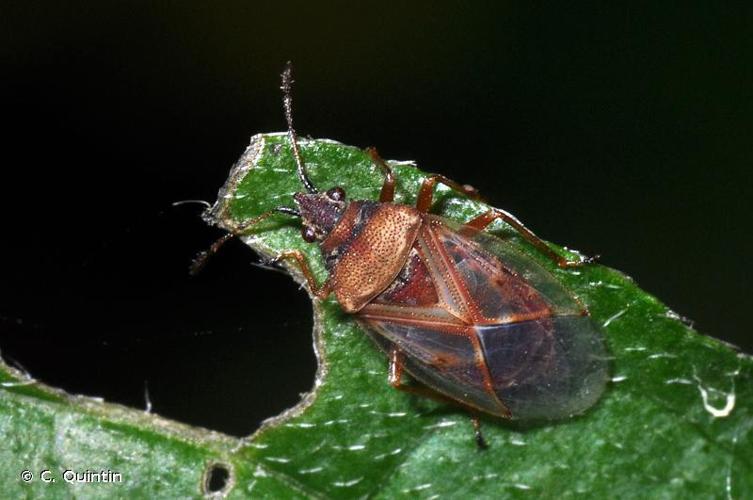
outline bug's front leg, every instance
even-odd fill
[[[302,252],[298,250],[290,250],[280,254],[271,261],[272,264],[277,263],[283,260],[292,260],[297,263],[306,280],[308,286],[312,294],[322,301],[327,298],[331,292],[331,284],[328,278],[322,285],[318,285],[314,276]]]
[[[510,225],[514,229],[525,239],[533,245],[553,261],[561,268],[577,267],[587,263],[593,262],[596,258],[590,257],[582,258],[575,261],[571,261],[561,256],[549,247],[547,243],[542,240],[526,227],[515,217],[509,213],[499,209],[493,208],[466,223],[465,226],[478,230],[482,230],[489,226],[495,220],[499,219]]]
[[[257,224],[265,220],[272,215],[280,213],[297,216],[299,212],[288,207],[277,207],[275,209],[265,212],[260,215],[239,224],[235,224],[229,228],[229,232],[222,236],[211,245],[209,249],[199,252],[193,261],[190,267],[190,275],[196,275],[203,269],[210,257],[217,253],[229,240],[248,233]]]

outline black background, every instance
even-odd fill
[[[221,234],[198,219],[199,206],[170,207],[172,201],[195,198],[211,201],[253,132],[284,130],[278,76],[286,59],[294,60],[296,118],[299,132],[359,146],[377,146],[386,158],[415,160],[425,168],[477,186],[492,203],[513,212],[544,238],[601,256],[604,264],[623,270],[681,314],[695,320],[698,330],[753,351],[750,322],[751,183],[753,112],[753,12],[699,2],[679,7],[636,4],[548,8],[525,2],[413,2],[403,7],[283,2],[264,5],[248,2],[98,3],[20,2],[4,6],[0,22],[0,65],[4,124],[0,189],[4,208],[0,308],[0,349],[5,358],[54,386],[143,408],[146,384],[156,413],[240,435],[253,431],[261,420],[289,406],[312,385],[314,369],[309,300],[288,277],[253,267],[254,255],[239,243],[230,244],[197,279],[186,274],[191,257]]]

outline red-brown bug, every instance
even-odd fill
[[[320,192],[308,176],[292,122],[290,65],[283,74],[284,107],[290,143],[299,178],[306,191],[293,195],[297,208],[280,207],[230,228],[226,220],[221,224],[231,232],[212,246],[211,253],[230,237],[251,232],[255,225],[274,213],[280,212],[301,218],[303,240],[319,244],[329,275],[322,285],[317,284],[303,254],[295,250],[282,253],[274,261],[290,260],[298,264],[313,295],[322,300],[333,293],[344,311],[353,315],[389,358],[389,384],[400,389],[403,370],[434,392],[474,411],[514,419],[558,419],[581,413],[598,401],[607,380],[605,347],[583,304],[547,270],[512,244],[482,231],[499,218],[561,267],[580,265],[585,261],[570,262],[559,256],[512,215],[493,208],[462,225],[428,213],[437,182],[469,196],[476,196],[476,191],[437,174],[426,178],[421,186],[415,207],[393,203],[395,179],[389,166],[370,148],[371,159],[383,170],[385,178],[378,201],[348,200],[341,186]],[[207,215],[213,223],[221,219],[220,201]],[[228,198],[224,188],[219,199]]]

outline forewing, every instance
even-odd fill
[[[441,242],[446,258],[451,259],[455,270],[467,288],[468,299],[481,314],[481,319],[474,325],[497,396],[510,410],[514,419],[557,419],[580,413],[594,404],[604,390],[607,379],[608,357],[602,338],[580,301],[546,269],[509,242],[482,231],[477,231],[440,218],[440,224],[434,224],[434,238]]]
[[[469,299],[474,302],[484,317],[491,323],[507,323],[551,315],[579,315],[585,312],[584,307],[551,273],[529,256],[519,250],[509,242],[482,231],[477,231],[448,220],[435,217],[434,236],[441,243],[446,254],[467,286]]]
[[[460,331],[449,333],[445,330],[401,324],[395,322],[363,319],[359,322],[366,328],[379,346],[387,352],[393,347],[397,347],[404,356],[406,370],[420,382],[438,392],[467,406],[471,406],[495,415],[506,416],[507,412],[494,394],[486,389],[482,354],[479,345],[475,345],[467,335]]]
[[[582,413],[596,402],[604,390],[607,379],[607,355],[601,336],[588,316],[561,316],[501,325],[488,325],[476,327],[497,395],[510,410],[514,419],[559,419]]]
[[[607,354],[600,334],[591,321],[584,306],[546,269],[509,242],[438,217],[426,216],[430,224],[425,224],[413,253],[396,283],[360,312],[360,320],[384,351],[396,348],[404,355],[406,369],[420,382],[466,406],[471,406],[492,414],[520,419],[557,419],[581,413],[595,402],[604,390],[607,378]]]

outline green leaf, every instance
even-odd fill
[[[482,423],[490,449],[478,451],[469,419],[463,410],[396,391],[387,384],[387,362],[334,299],[315,303],[315,344],[320,363],[314,389],[298,406],[264,424],[252,437],[241,440],[172,422],[138,411],[66,394],[44,387],[5,366],[0,367],[0,460],[5,464],[0,481],[10,496],[198,496],[204,491],[205,473],[212,463],[223,463],[232,471],[228,492],[231,497],[469,497],[473,498],[589,496],[594,497],[749,497],[753,495],[752,359],[719,341],[697,334],[669,309],[617,271],[593,264],[574,270],[559,270],[501,223],[490,230],[517,240],[517,245],[551,270],[586,303],[595,322],[600,325],[611,355],[611,382],[600,402],[583,416],[550,424],[529,425],[490,418]],[[215,211],[222,226],[237,224],[278,206],[293,206],[292,193],[301,190],[286,138],[283,134],[256,135],[231,175]],[[329,141],[314,140],[300,143],[313,181],[322,188],[343,185],[350,199],[376,199],[383,177],[362,150]],[[320,282],[326,277],[317,245],[303,243],[296,221],[282,214],[270,218],[244,239],[256,252],[269,257],[296,248],[305,253]],[[484,210],[482,203],[466,200],[440,187],[433,210],[459,222]],[[397,202],[412,204],[424,174],[408,163],[392,163],[398,180]],[[118,471],[124,480],[118,484],[67,484],[60,477],[58,469]],[[21,470],[28,469],[36,475],[45,467],[58,475],[55,485],[20,480]],[[300,281],[300,273],[292,266],[289,271]]]

